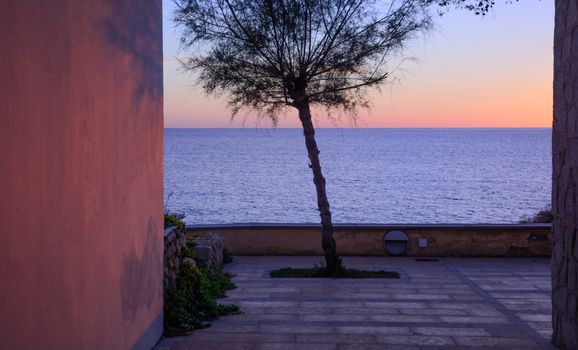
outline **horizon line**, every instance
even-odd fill
[[[316,127],[315,130],[322,129],[350,129],[354,130],[361,129],[552,129],[551,125],[550,127]],[[276,127],[272,126],[268,127],[204,127],[166,127],[165,125],[164,129],[230,129],[228,130],[236,129],[240,129],[244,130],[249,129],[295,129],[302,130],[302,127]]]

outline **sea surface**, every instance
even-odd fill
[[[334,223],[514,223],[540,210],[550,203],[551,181],[551,129],[318,129],[316,135]],[[314,185],[301,129],[248,129],[165,129],[165,204],[170,212],[186,214],[185,221],[189,224],[253,223],[319,223]]]

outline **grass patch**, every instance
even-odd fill
[[[270,277],[277,278],[382,278],[399,279],[400,277],[398,273],[393,271],[372,271],[353,269],[345,269],[338,273],[328,271],[324,268],[320,267],[315,267],[311,268],[283,268],[271,271],[269,272]]]

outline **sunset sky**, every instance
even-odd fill
[[[497,0],[495,9],[483,19],[466,11],[453,11],[442,17],[435,17],[436,29],[429,34],[413,41],[405,53],[418,61],[406,61],[394,74],[400,79],[396,84],[383,87],[381,91],[371,92],[373,106],[370,111],[361,110],[357,116],[357,126],[372,128],[487,127],[552,127],[552,40],[554,24],[554,0],[522,0],[508,5],[505,0]],[[173,1],[165,0],[163,4],[164,32],[164,102],[165,128],[203,128],[270,127],[269,121],[256,121],[251,115],[231,121],[224,98],[206,97],[194,83],[193,77],[179,70],[176,57],[185,53],[179,51],[179,34],[172,21]],[[336,121],[321,110],[316,112],[316,127],[354,127],[350,118],[344,117]],[[300,127],[296,111],[288,110],[286,117],[280,120],[279,127]]]

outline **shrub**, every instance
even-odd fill
[[[238,306],[229,304],[218,304],[216,298],[224,295],[225,291],[235,287],[229,276],[217,270],[204,270],[194,267],[183,260],[182,264],[174,284],[172,287],[165,289],[164,317],[165,335],[177,335],[187,333],[194,329],[209,327],[208,321],[212,321],[220,316],[239,312]]]
[[[165,285],[164,300],[164,321],[165,335],[177,335],[187,333],[194,329],[203,328],[210,326],[210,322],[221,316],[240,312],[238,306],[230,304],[219,304],[216,299],[224,296],[226,291],[237,288],[231,280],[232,275],[227,274],[220,270],[208,269],[202,269],[192,266],[187,259],[193,256],[193,249],[195,242],[188,239],[180,253],[180,268],[173,285]]]
[[[186,215],[180,214],[171,214],[165,211],[164,216],[164,228],[175,226],[181,227],[185,224],[182,220],[185,216]]]
[[[183,227],[185,223],[181,220],[187,215],[183,214],[174,214],[169,212],[168,205],[173,194],[173,192],[172,192],[170,193],[169,193],[166,199],[163,204],[164,220],[164,228],[166,228],[174,226]]]
[[[551,205],[548,205],[537,213],[530,217],[523,218],[520,222],[521,223],[552,223],[553,220],[553,216],[552,212]]]

